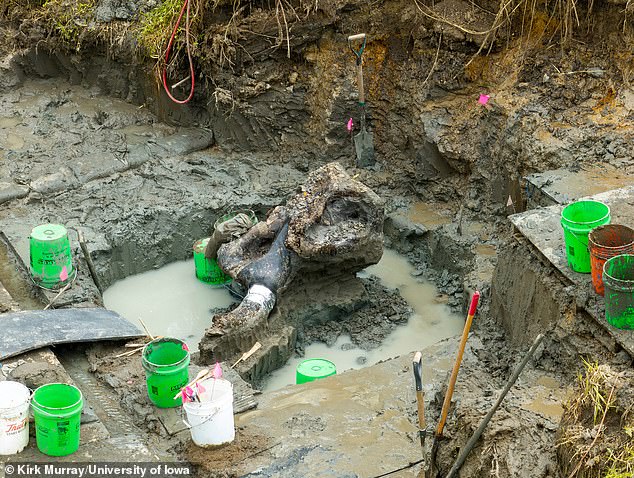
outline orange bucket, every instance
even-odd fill
[[[589,246],[591,265],[592,281],[593,287],[597,294],[604,295],[604,287],[602,275],[604,263],[609,259],[615,256],[623,254],[634,254],[634,230],[624,225],[613,224],[598,227],[592,230],[589,234],[588,242]]]

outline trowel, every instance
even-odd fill
[[[364,90],[362,63],[362,57],[366,44],[366,33],[353,35],[348,37],[348,43],[349,47],[356,57],[357,73],[357,79],[359,91],[359,97],[358,101],[360,109],[361,119],[361,130],[358,134],[354,136],[354,141],[358,167],[366,167],[374,165],[375,161],[375,154],[373,144],[373,133],[366,131],[366,110]],[[361,45],[358,44],[362,41]]]

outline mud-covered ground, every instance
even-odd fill
[[[631,362],[586,318],[578,317],[574,328],[565,320],[569,298],[546,269],[533,267],[522,248],[513,244],[505,215],[522,209],[529,193],[520,179],[524,174],[558,168],[575,169],[606,163],[627,172],[634,168],[631,150],[634,115],[631,27],[628,7],[599,2],[569,43],[547,42],[549,35],[518,34],[478,54],[479,40],[421,14],[415,3],[387,2],[380,5],[357,2],[322,2],[292,23],[289,59],[283,46],[276,44],[277,24],[267,9],[249,9],[232,33],[232,66],[220,64],[217,34],[227,22],[228,6],[219,13],[206,12],[205,23],[211,32],[196,47],[198,89],[190,106],[174,106],[155,85],[152,61],[139,55],[134,34],[139,12],[148,11],[154,2],[97,1],[85,27],[80,17],[71,21],[83,28],[81,48],[64,42],[54,18],[23,14],[35,6],[3,2],[0,27],[12,41],[3,48],[0,73],[0,226],[21,253],[28,250],[28,235],[33,224],[58,221],[84,232],[103,287],[126,276],[188,256],[193,238],[205,237],[217,216],[235,207],[254,209],[260,216],[289,197],[312,169],[335,159],[387,201],[386,244],[407,255],[421,276],[434,280],[448,305],[461,309],[471,291],[479,288],[484,298],[474,328],[478,340],[469,348],[461,378],[464,383],[439,454],[442,465],[447,467],[495,398],[521,352],[525,351],[530,331],[555,317],[559,326],[488,428],[484,442],[465,466],[464,476],[557,476],[559,466],[554,448],[561,407],[581,366],[579,355],[623,365]],[[372,307],[346,321],[302,330],[301,339],[331,342],[345,329],[361,346],[371,347],[406,315],[401,299],[370,282]],[[368,34],[365,69],[370,124],[377,152],[377,166],[367,170],[355,169],[353,142],[345,126],[350,116],[358,123],[353,60],[344,37],[362,30]],[[499,307],[491,309],[493,270],[502,248],[505,266],[497,271],[499,284],[514,283],[514,270],[525,271],[518,288],[533,291],[547,283],[551,299],[515,326]],[[58,298],[58,307],[82,301],[99,302],[99,293],[89,280]],[[492,19],[460,1],[449,8],[474,28],[485,29]],[[156,432],[156,420],[134,403],[122,403],[147,430]],[[396,303],[398,311],[386,323],[375,318]],[[478,104],[479,94],[491,95],[487,105]],[[437,397],[429,412],[435,417],[440,405]],[[521,304],[521,293],[508,302]]]

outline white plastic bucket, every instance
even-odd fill
[[[200,382],[205,390],[200,396],[200,402],[192,402],[184,403],[183,407],[187,415],[186,425],[190,428],[193,442],[199,446],[219,445],[232,442],[235,437],[235,433],[233,409],[233,386],[229,381],[222,379],[215,379],[211,378]]]
[[[29,427],[28,414],[30,403],[31,394],[28,388],[18,382],[10,381],[2,381],[0,384],[0,455],[12,455],[20,452],[27,446],[29,439]]]

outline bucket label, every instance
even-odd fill
[[[17,423],[10,423],[5,430],[5,435],[10,435],[8,436],[20,434],[19,433],[26,427],[27,422],[27,418],[24,418],[24,419]]]
[[[68,420],[57,422],[58,446],[62,447],[68,444],[69,440],[69,429],[70,421]]]
[[[187,384],[187,379],[184,380],[176,385],[170,387],[170,392],[176,392],[176,393],[186,386]]]

